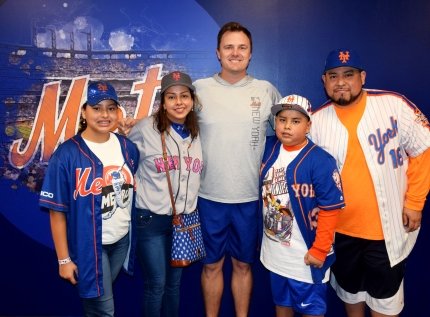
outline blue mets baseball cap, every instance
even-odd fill
[[[100,81],[96,81],[98,82],[93,82],[88,85],[87,92],[87,103],[88,105],[93,106],[99,104],[101,101],[106,100],[111,100],[115,101],[116,104],[119,104],[118,99],[117,93],[112,85],[106,82]]]
[[[339,67],[352,67],[363,71],[363,66],[360,58],[358,54],[353,50],[345,48],[341,48],[331,51],[327,56],[324,69],[324,73],[328,70]]]

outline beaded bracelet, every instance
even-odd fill
[[[71,262],[71,258],[69,257],[68,257],[64,259],[58,260],[58,264],[61,265],[67,264],[67,263]]]

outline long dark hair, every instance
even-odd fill
[[[191,111],[186,116],[184,125],[186,129],[190,132],[191,138],[194,139],[198,136],[199,130],[198,122],[196,112],[199,106],[197,97],[193,90],[189,89],[191,96],[193,100],[193,107]],[[160,105],[158,109],[154,115],[155,120],[154,124],[160,133],[162,133],[169,129],[171,125],[171,122],[167,116],[167,112],[165,110],[163,106],[165,103],[165,91],[160,96]]]
[[[81,111],[80,119],[79,121],[78,134],[83,132],[87,127],[87,123],[85,119],[83,118],[82,114],[82,110]],[[83,111],[84,110],[85,110],[87,106],[87,102],[85,102],[82,106]]]

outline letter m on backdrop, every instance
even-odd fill
[[[20,148],[23,146],[23,139],[18,139],[13,142],[10,148],[9,157],[9,161],[12,166],[20,169],[26,167],[34,158],[40,146],[41,151],[40,158],[41,161],[48,161],[51,155],[59,143],[75,135],[82,102],[83,92],[87,84],[88,76],[73,78],[60,114],[58,114],[59,109],[60,87],[60,81],[52,82],[44,85],[37,111],[30,135],[29,139],[23,149]]]

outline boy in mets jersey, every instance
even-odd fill
[[[263,221],[263,234],[260,259],[263,264],[270,272],[272,293],[277,317],[293,316],[295,311],[307,316],[323,316],[326,311],[326,291],[330,265],[334,262],[333,244],[334,232],[339,212],[344,206],[343,194],[340,176],[334,158],[307,138],[311,125],[310,117],[311,105],[306,98],[296,95],[290,95],[281,99],[279,103],[272,106],[271,111],[275,118],[275,128],[276,136],[267,137],[260,174],[260,181]]]

